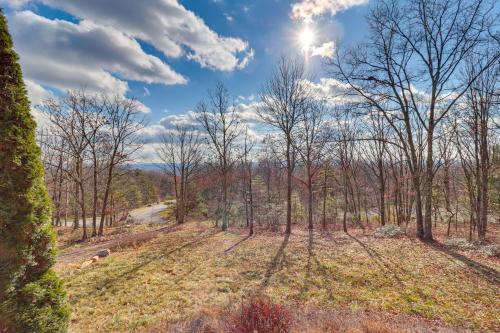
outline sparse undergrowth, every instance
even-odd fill
[[[277,322],[278,326],[264,327],[264,330],[253,330],[255,326],[248,328],[242,332],[264,332],[269,333],[273,332],[294,333],[420,333],[428,332],[443,333],[466,333],[471,331],[463,328],[444,327],[437,322],[419,318],[415,316],[382,314],[364,311],[330,310],[325,310],[314,307],[279,307],[281,314],[284,310],[286,314],[284,325],[282,321]],[[241,311],[253,304],[245,303],[241,306],[205,309],[190,317],[175,323],[163,323],[138,331],[142,333],[234,333],[233,326],[227,324],[242,321],[257,323],[263,322],[267,324],[270,320],[262,320],[262,318],[269,319],[269,308],[278,306],[275,304],[266,305],[264,314],[259,317],[254,316],[255,312]],[[281,330],[284,326],[285,330]]]
[[[164,202],[168,205],[167,206],[160,214],[160,215],[164,220],[169,221],[175,221],[176,217],[176,209],[175,200],[173,203],[170,199],[170,201],[166,201]]]
[[[397,237],[401,236],[405,234],[405,231],[400,227],[396,225],[390,224],[389,224],[378,228],[377,228],[373,234],[376,237],[380,237],[378,238],[385,237],[389,237],[389,238],[393,237]]]
[[[444,241],[445,245],[451,248],[454,248],[462,250],[477,251],[487,256],[492,257],[500,257],[500,244],[492,244],[486,245],[482,244],[478,244],[471,242],[464,238],[449,238]]]
[[[468,327],[483,332],[500,330],[500,324],[497,316],[499,259],[480,256],[470,257],[407,237],[382,238],[337,232],[332,234],[309,233],[297,230],[286,240],[282,235],[262,232],[248,239],[244,232],[223,233],[210,227],[211,223],[190,222],[138,248],[125,249],[86,269],[79,269],[80,263],[57,265],[58,270],[65,282],[74,311],[71,326],[73,332],[131,331],[155,326],[162,322],[173,322],[190,317],[204,309],[237,303],[246,295],[258,292],[265,295],[274,302],[291,307],[298,305],[330,310],[366,311],[416,316],[439,320],[447,324]]]

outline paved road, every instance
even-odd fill
[[[132,210],[130,214],[135,221],[140,224],[146,224],[150,223],[159,224],[164,224],[169,222],[160,217],[160,213],[168,207],[169,202],[167,202],[167,205],[163,203],[158,204],[154,204],[149,207],[143,207]],[[89,229],[92,225],[92,217],[90,216],[86,218],[86,224]],[[97,224],[99,224],[100,216],[97,216]],[[80,225],[83,223],[81,218],[79,221]],[[171,204],[175,204],[175,201],[172,201]]]
[[[162,226],[155,230],[148,231],[135,234],[123,234],[116,238],[96,244],[83,247],[84,248],[78,247],[74,249],[70,249],[59,254],[58,259],[58,263],[65,263],[81,261],[92,257],[99,251],[105,249],[111,249],[112,251],[116,248],[127,246],[148,241],[156,237],[162,233],[167,233],[173,230],[177,227],[175,224],[171,223],[173,225]],[[149,207],[141,207],[130,212],[130,214],[136,223],[145,224],[149,223],[160,224],[167,224],[169,221],[162,219],[160,213],[170,204],[174,204],[174,202],[167,202],[167,204],[155,204]]]
[[[163,210],[167,208],[168,206],[162,203],[158,204],[155,204],[149,207],[142,207],[131,211],[130,214],[133,219],[138,223],[143,224],[151,223],[158,224],[163,224],[168,222],[161,217],[160,214]]]

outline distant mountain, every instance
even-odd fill
[[[126,166],[132,169],[149,170],[158,170],[158,171],[162,169],[162,163],[131,163]]]

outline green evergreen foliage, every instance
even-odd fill
[[[138,170],[130,170],[126,172],[125,170],[117,170],[117,176],[114,182],[114,198],[116,202],[120,203],[128,209],[136,208],[157,201],[157,191],[151,178],[153,176],[142,170],[136,169]]]
[[[40,152],[35,140],[35,123],[30,113],[30,107],[17,56],[13,49],[12,41],[8,31],[5,17],[0,9],[0,326],[6,326],[9,332],[21,333],[26,332],[66,332],[69,315],[65,294],[60,281],[51,269],[55,259],[55,235],[52,229],[50,219],[50,203],[44,183],[44,172],[40,157]]]

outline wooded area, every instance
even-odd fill
[[[371,27],[369,41],[351,48],[341,49],[326,65],[337,85],[338,93],[334,96],[322,96],[311,86],[302,59],[283,57],[262,89],[257,113],[261,122],[272,129],[263,141],[248,145],[244,120],[238,119],[237,108],[223,84],[218,83],[206,102],[201,102],[198,108],[201,128],[175,128],[165,141],[170,149],[163,149],[164,160],[181,167],[186,163],[181,156],[195,156],[198,174],[218,174],[221,187],[211,187],[208,203],[215,200],[209,213],[222,220],[223,231],[227,229],[228,217],[238,224],[243,214],[249,226],[257,215],[257,224],[286,224],[286,234],[291,232],[293,223],[306,223],[311,230],[320,220],[323,228],[340,223],[345,232],[349,226],[362,227],[379,224],[414,225],[419,238],[431,241],[433,224],[446,223],[448,235],[462,223],[468,226],[468,237],[485,241],[489,219],[498,220],[498,130],[500,58],[498,32],[494,32],[495,17],[484,1],[424,2],[403,5],[392,1],[378,1],[368,19]],[[185,189],[199,190],[203,187],[189,169],[189,177],[196,186],[189,186],[189,179],[181,177],[179,193],[185,198]],[[212,154],[204,160],[206,166],[199,171],[199,162],[204,154],[201,147]],[[172,145],[173,140],[188,141],[188,145]],[[228,203],[228,190],[233,200]]]

